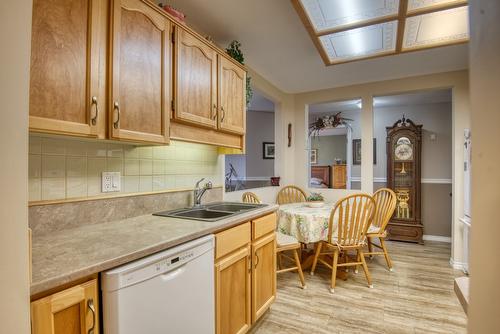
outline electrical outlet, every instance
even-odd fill
[[[102,175],[102,191],[103,193],[110,192],[116,192],[121,191],[121,179],[120,172],[103,172]]]

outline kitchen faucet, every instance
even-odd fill
[[[194,207],[200,207],[201,205],[201,199],[204,194],[208,189],[212,189],[212,184],[209,180],[202,188],[199,187],[200,183],[206,178],[203,178],[196,182],[195,188],[193,192],[194,203]]]

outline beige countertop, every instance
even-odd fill
[[[276,211],[279,206],[274,204],[214,222],[209,222],[145,215],[116,221],[97,224],[91,224],[46,234],[33,234],[31,296],[85,277],[135,260],[194,239],[223,230],[260,216]]]

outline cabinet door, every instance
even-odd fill
[[[234,252],[220,260],[215,264],[216,300],[216,334],[242,334],[247,332],[251,325],[251,300],[250,291],[251,287],[250,250],[249,245]]]
[[[105,137],[105,116],[102,111],[104,103],[105,72],[99,69],[100,61],[104,67],[105,49],[105,17],[106,13],[104,0],[33,0],[31,63],[30,70],[30,98],[29,105],[30,111],[29,124],[30,130],[44,132],[69,134],[92,137]]]
[[[178,120],[205,127],[216,128],[217,108],[217,53],[205,43],[180,27],[176,27],[175,49],[176,61],[174,117]]]
[[[97,280],[93,280],[88,282],[68,289],[35,301],[31,303],[32,334],[56,334],[60,333],[71,334],[99,334],[99,307],[98,295]]]
[[[111,138],[142,142],[159,143],[163,144],[168,143],[169,137],[169,89],[170,83],[169,76],[170,52],[170,22],[163,16],[145,2],[138,0],[117,0],[113,2],[112,15],[112,59],[111,64],[112,70],[110,118]]]
[[[246,93],[246,72],[242,69],[225,58],[219,55],[219,128],[228,132],[239,134],[245,134],[245,127]]]
[[[258,320],[274,301],[276,294],[276,251],[275,234],[274,232],[257,240],[252,243],[252,323]]]

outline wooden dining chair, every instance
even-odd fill
[[[261,204],[262,203],[261,201],[255,193],[251,192],[245,192],[242,196],[242,202],[247,203],[257,204]]]
[[[346,197],[338,201],[335,205],[330,215],[327,238],[327,241],[321,241],[317,244],[314,258],[311,270],[311,275],[313,275],[318,261],[332,269],[330,292],[333,294],[336,282],[336,273],[338,267],[344,267],[362,265],[369,287],[372,288],[371,277],[365,259],[363,252],[363,248],[366,244],[366,234],[375,213],[375,201],[371,196],[364,194],[355,194]],[[356,251],[356,261],[351,262],[348,255],[348,251]],[[324,258],[327,255],[333,255],[333,259],[330,265]],[[334,217],[338,219],[337,228],[334,232]],[[346,262],[342,263],[338,263],[339,258],[342,254]]]
[[[301,245],[295,237],[288,235],[282,233],[278,231],[276,234],[277,249],[276,251],[278,262],[278,268],[277,273],[281,273],[286,272],[293,271],[297,270],[302,289],[306,288],[305,280],[302,269],[299,254],[300,249],[301,251]],[[283,268],[283,258],[285,258],[292,262],[294,265],[290,267]],[[286,254],[287,251],[293,254],[293,258]]]
[[[277,202],[279,205],[293,203],[305,202],[307,197],[305,191],[298,187],[297,186],[289,185],[290,186],[286,186],[279,191],[277,197]]]
[[[374,217],[370,227],[369,228],[367,234],[367,239],[368,251],[363,254],[371,258],[375,255],[384,255],[388,267],[390,271],[393,271],[392,263],[388,253],[385,241],[386,235],[387,237],[386,227],[392,216],[396,207],[396,201],[397,203],[396,194],[390,189],[386,188],[382,188],[373,193],[373,199],[375,200],[376,206]],[[373,251],[373,247],[375,247],[383,251]],[[373,242],[377,237],[380,244]]]

